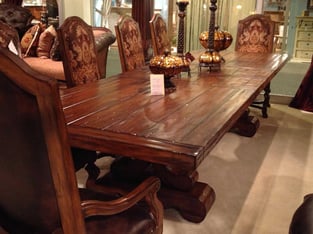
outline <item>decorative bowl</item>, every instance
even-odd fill
[[[175,87],[170,80],[170,78],[182,72],[182,71],[185,66],[189,66],[189,65],[188,61],[187,61],[182,58],[177,56],[171,55],[169,51],[167,51],[169,50],[165,51],[163,55],[154,56],[150,61],[149,67],[151,72],[154,74],[164,74],[165,82],[165,88]]]

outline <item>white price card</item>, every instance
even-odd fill
[[[151,95],[163,95],[165,94],[164,81],[164,75],[162,74],[150,74],[150,83]]]

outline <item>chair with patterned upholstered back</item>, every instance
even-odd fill
[[[20,57],[22,56],[21,53],[21,49],[19,37],[18,33],[14,28],[9,25],[5,23],[0,20],[0,47],[9,49]],[[8,48],[13,45],[15,47],[13,48]],[[12,43],[11,45],[9,44]]]
[[[99,67],[97,61],[97,54],[94,36],[92,29],[92,27],[85,22],[80,18],[76,16],[72,16],[67,18],[66,18],[62,25],[57,30],[60,43],[60,50],[62,57],[63,64],[66,82],[68,87],[71,87],[87,83],[92,82],[101,78]]]
[[[72,16],[67,18],[66,18],[62,25],[57,29],[61,54],[67,87],[72,87],[96,81],[102,78],[98,60],[97,57],[97,51],[94,34],[103,34],[107,30],[104,28],[93,28],[80,18],[76,16]],[[74,159],[75,169],[77,170],[84,167],[90,175],[98,176],[100,170],[95,164],[96,159],[105,155],[106,154],[98,154],[94,151],[91,151],[78,148],[72,148],[72,152]],[[103,53],[101,58],[105,61],[100,61],[103,66],[106,66],[107,52]],[[114,42],[115,38],[107,38],[110,42]],[[104,48],[101,50],[105,50],[108,48]],[[101,68],[105,71],[105,68]]]
[[[0,49],[0,156],[0,182],[2,187],[0,195],[0,226],[8,233],[22,234],[45,233],[63,234],[110,233],[138,234],[145,233],[162,233],[163,215],[163,207],[157,197],[157,192],[160,185],[159,179],[152,177],[147,179],[129,193],[125,192],[125,195],[113,196],[104,191],[98,192],[83,188],[78,189],[69,143],[68,135],[58,88],[57,81],[33,71],[22,59],[5,49]]]
[[[237,38],[235,46],[236,51],[244,52],[267,53],[273,53],[274,31],[275,23],[269,18],[271,17],[261,14],[253,14],[239,21],[238,26],[237,34]]]
[[[256,57],[258,53],[273,53],[274,34],[274,30],[275,24],[270,18],[271,17],[261,14],[253,14],[239,21],[238,25],[237,36],[235,47],[235,51],[241,52],[256,53]],[[268,118],[267,108],[270,107],[270,82],[264,89],[264,100],[255,100],[251,106],[262,110],[262,115],[264,118]]]
[[[123,72],[130,71],[141,67],[145,65],[145,61],[143,48],[142,39],[139,26],[137,22],[130,16],[125,15],[120,18],[118,22],[115,26],[116,38],[118,46],[119,53],[122,71]]]
[[[154,54],[155,55],[163,55],[165,51],[166,50],[170,51],[171,49],[171,45],[168,36],[167,27],[165,22],[161,15],[159,13],[155,13],[149,23],[150,27],[152,43]]]

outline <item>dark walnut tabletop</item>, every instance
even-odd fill
[[[172,82],[176,85],[176,91],[162,96],[150,96],[150,71],[148,67],[101,80],[98,82],[65,90],[62,94],[62,99],[66,121],[68,125],[71,144],[74,146],[127,156],[171,166],[188,169],[195,169],[223,135],[224,135],[281,68],[287,60],[287,55],[275,54],[246,54],[234,52],[227,52],[223,54],[226,61],[221,67],[221,72],[210,72],[202,68],[199,73],[197,62],[193,63],[191,69],[192,78],[171,78]]]

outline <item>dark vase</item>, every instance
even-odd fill
[[[48,15],[48,17],[57,18],[55,17],[59,16],[58,9],[58,5],[56,0],[46,0],[46,4]]]

